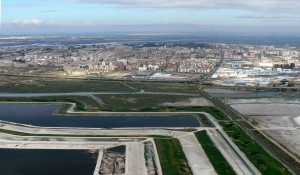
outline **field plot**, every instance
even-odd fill
[[[215,169],[218,174],[224,173],[228,175],[233,175],[237,174],[233,171],[233,169],[225,159],[218,149],[217,149],[212,141],[208,136],[206,131],[201,131],[196,133],[195,134],[195,135],[197,139],[205,151],[205,152],[210,160]]]
[[[249,116],[261,116],[265,115],[274,116],[293,115],[297,116],[298,114],[299,116],[300,108],[300,104],[292,104],[274,103],[250,103],[246,104],[231,104],[230,106],[244,115]]]
[[[164,175],[190,175],[192,174],[189,166],[186,159],[185,155],[179,142],[177,139],[155,139],[155,141],[157,148],[162,169]]]
[[[128,94],[124,95],[98,95],[98,97],[102,99],[105,104],[106,109],[112,111],[131,111],[129,110],[136,111],[140,111],[144,109],[154,107],[158,107],[156,108],[163,106],[163,102],[164,103],[189,102],[190,96],[167,95],[150,95],[146,94],[142,95],[138,94]]]
[[[53,97],[20,97],[16,98],[12,97],[0,97],[0,101],[3,102],[27,102],[40,103],[40,102],[44,103],[48,102],[50,103],[54,102],[71,103],[75,103],[76,105],[76,106],[75,110],[78,111],[102,109],[99,103],[91,98],[87,96],[55,96]]]
[[[99,80],[75,79],[55,79],[45,78],[23,77],[11,77],[3,76],[1,77],[0,92],[34,93],[40,93],[47,92],[45,93],[64,92],[97,92],[101,91],[112,92],[130,92],[147,91],[151,91],[158,92],[156,91],[165,92],[181,92],[192,93],[199,92],[199,87],[194,84],[177,83],[161,82],[151,82],[129,81],[121,81]]]
[[[187,106],[185,107],[192,106],[212,106],[212,104],[205,99],[201,97],[194,97],[182,95],[164,95],[146,94],[140,95],[142,94],[128,94],[124,95],[96,95],[102,100],[104,104],[105,110],[114,111],[141,111],[153,108],[157,108],[155,109],[171,106]]]
[[[261,130],[270,137],[292,153],[296,156],[300,157],[300,140],[298,136],[300,135],[300,130],[298,121],[299,119],[298,117],[300,113],[300,104],[299,99],[295,98],[273,98],[269,99],[230,99],[228,103],[231,107],[245,116],[248,121],[252,124],[259,130]]]
[[[242,152],[244,152],[247,157],[263,175],[268,175],[273,174],[280,175],[278,174],[285,175],[289,175],[291,174],[287,169],[271,156],[260,146],[254,142],[253,142],[252,138],[245,133],[241,128],[234,124],[225,122],[221,123],[228,136],[231,137],[235,144],[240,148]]]

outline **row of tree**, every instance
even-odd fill
[[[295,68],[295,64],[293,63],[289,64],[275,64],[274,68],[275,67],[276,68],[289,69],[294,69]]]

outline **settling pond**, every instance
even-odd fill
[[[196,117],[192,115],[151,115],[134,115],[130,116],[126,115],[122,116],[121,115],[117,116],[103,116],[78,114],[64,115],[54,115],[53,113],[58,109],[60,105],[56,104],[26,104],[0,103],[0,120],[5,121],[23,124],[46,127],[73,127],[96,128],[114,128],[137,127],[199,127],[200,123]]]
[[[0,149],[0,174],[3,175],[65,175],[69,174],[76,175],[92,175],[95,169],[97,160],[98,153],[93,154],[86,151],[70,150],[26,150]]]

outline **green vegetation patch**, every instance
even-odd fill
[[[92,99],[93,98],[82,96],[67,96],[65,97],[31,97],[27,98],[21,97],[16,98],[12,97],[0,97],[0,101],[5,102],[38,102],[36,103],[43,102],[45,103],[50,102],[48,103],[55,102],[60,102],[64,103],[65,102],[70,103],[74,103],[77,105],[76,106],[75,110],[80,111],[84,111],[88,109],[92,110],[93,109],[99,109],[100,107],[97,102]],[[69,107],[69,105],[64,105],[57,111],[60,113],[65,113],[66,111]]]
[[[222,122],[219,124],[222,124],[224,130],[239,148],[243,153],[245,153],[248,158],[261,173],[267,175],[273,174],[280,175],[290,175],[291,173],[280,163],[271,156],[258,144],[239,127],[235,124],[228,122]]]
[[[43,93],[66,92],[98,92],[102,91],[111,92],[109,91],[118,92],[137,92],[143,90],[147,91],[172,92],[188,92],[186,93],[198,92],[199,88],[196,84],[177,83],[171,82],[147,82],[135,81],[99,80],[77,79],[58,79],[30,77],[4,76],[3,79],[4,84],[0,86],[1,87],[0,91],[3,92],[31,93]]]
[[[30,93],[44,93],[67,92],[85,92],[108,91],[133,91],[133,90],[125,86],[123,82],[99,81],[101,80],[86,80],[64,79],[38,79],[22,77],[9,77],[7,84],[1,86],[1,92],[7,92]]]
[[[67,114],[67,111],[73,106],[70,104],[62,104],[55,112],[55,114]]]
[[[174,106],[159,106],[145,107],[138,110],[137,109],[133,109],[125,106],[121,108],[110,108],[106,109],[106,111],[115,112],[196,112],[194,113],[201,112],[205,112],[209,113],[214,116],[217,120],[228,120],[227,116],[220,110],[214,107],[208,106],[191,106],[183,107],[185,106],[180,107]]]
[[[201,114],[197,114],[197,117],[201,124],[201,126],[206,127],[214,127],[213,123],[205,116],[207,115]]]
[[[161,107],[164,103],[168,102],[172,103],[177,102],[184,102],[184,101],[188,102],[191,97],[191,96],[168,95],[158,95],[152,94],[154,95],[144,94],[127,94],[125,95],[98,95],[103,101],[106,105],[104,106],[108,109],[106,110],[115,111],[141,111],[145,109],[152,108],[156,109]]]
[[[188,164],[186,158],[179,141],[176,139],[155,139],[155,141],[162,169],[164,175],[191,175],[192,173]]]
[[[207,131],[199,131],[201,132],[196,132],[195,135],[199,142],[203,148],[210,161],[218,174],[234,175],[236,174],[233,169],[226,160],[220,152],[215,146],[207,134]]]
[[[193,84],[182,82],[178,83],[170,82],[137,82],[131,81],[133,82],[128,81],[130,82],[126,82],[126,84],[139,90],[151,91],[158,92],[171,92],[190,93],[198,93],[199,91],[199,87],[197,84]]]

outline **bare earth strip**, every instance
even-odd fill
[[[1,133],[0,134],[0,148],[26,149],[66,149],[81,150],[79,149],[86,150],[97,149],[101,150],[121,145],[130,142],[139,141],[139,139],[126,139],[122,140],[114,138],[84,138],[62,137],[31,137],[17,136]]]
[[[233,150],[234,149],[236,153],[237,154],[238,154],[240,158],[240,160],[242,159],[244,163],[244,166],[248,166],[249,168],[247,169],[251,169],[254,173],[255,174],[259,175],[262,174],[258,170],[249,160],[246,156],[234,143],[230,138],[225,132],[216,120],[211,114],[205,113],[204,113],[208,118],[220,132],[231,146]],[[230,163],[233,168],[235,166],[233,165],[229,162]]]
[[[99,175],[99,172],[100,168],[103,155],[103,151],[101,151],[103,150],[99,151],[99,153],[96,166],[94,171],[93,175]]]
[[[262,115],[277,116],[294,115],[298,116],[300,111],[300,104],[290,104],[276,103],[262,104],[258,103],[255,103],[251,104],[234,104],[230,105],[232,108],[238,111],[242,114],[247,116],[252,115]]]
[[[128,143],[126,146],[126,166],[125,175],[147,175],[147,170],[144,155],[144,144],[140,142],[135,142],[131,143]]]
[[[267,99],[262,99],[256,103],[254,100],[242,99],[244,100],[231,100],[234,104],[229,105],[239,112],[245,115],[245,118],[250,122],[255,124],[256,129],[262,131],[274,141],[278,146],[283,147],[283,150],[286,150],[287,155],[288,154],[296,160],[299,161],[300,157],[300,139],[299,135],[300,133],[300,129],[296,120],[297,120],[300,113],[300,104],[295,102],[296,103],[288,103],[280,102],[274,103]],[[239,101],[245,104],[238,104]]]
[[[211,102],[202,97],[198,97],[200,98],[190,98],[188,102],[176,102],[172,103],[168,102],[162,104],[165,106],[214,106]]]
[[[216,130],[208,130],[207,133],[211,139],[215,144],[215,145],[229,163],[233,168],[235,172],[239,175],[253,175],[242,161],[236,154],[230,146],[222,137]]]
[[[14,125],[0,122],[0,129],[10,130],[15,131],[34,134],[53,134],[74,135],[107,135],[114,136],[112,135],[122,136],[126,136],[131,135],[135,136],[142,135],[160,135],[169,136],[171,135],[169,131],[168,130],[158,129],[148,128],[150,129],[143,128],[145,129],[127,129],[129,128],[123,129],[106,129],[78,128],[52,128],[38,127],[22,125]]]
[[[153,147],[154,151],[153,149],[155,156],[154,161],[156,162],[157,170],[158,175],[163,175],[162,170],[161,164],[159,158],[158,152],[157,149],[156,144],[153,138],[148,138],[148,140],[149,140],[153,143]]]
[[[296,116],[298,117],[294,117],[293,120],[296,125],[300,127],[300,116]]]
[[[214,169],[206,155],[203,149],[196,139],[194,133],[187,133],[189,134],[179,135],[177,137],[181,144],[184,152],[188,161],[189,165],[191,168],[194,175],[217,175],[217,174]]]

